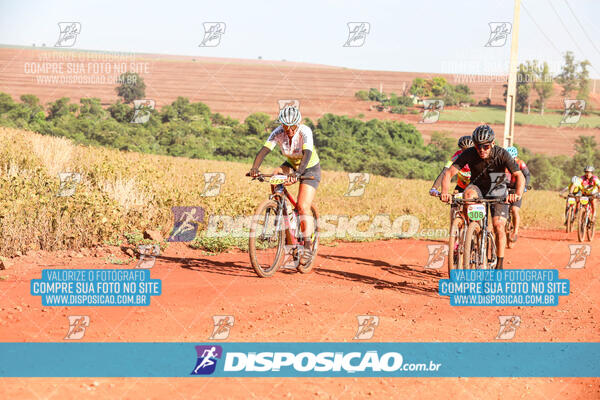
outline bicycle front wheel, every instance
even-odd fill
[[[465,240],[464,264],[464,269],[477,269],[482,266],[481,255],[482,230],[481,225],[477,222],[471,222],[468,227]]]
[[[250,228],[249,251],[251,263],[257,275],[264,278],[272,276],[278,269],[280,265],[284,251],[284,239],[283,222],[281,218],[278,214],[278,202],[271,200],[267,200],[258,206],[252,219]]]

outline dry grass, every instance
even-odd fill
[[[166,236],[170,231],[173,223],[172,206],[203,206],[209,215],[250,215],[257,204],[268,196],[270,185],[245,178],[249,165],[239,163],[190,159],[122,152],[104,148],[77,146],[66,140],[13,129],[0,128],[0,255],[8,255],[33,249],[65,249],[100,244],[118,235],[135,230],[158,229]],[[325,171],[315,202],[322,215],[331,214],[353,216],[365,213],[371,218],[379,214],[388,214],[392,220],[406,214],[417,216],[421,229],[445,229],[448,225],[448,207],[427,194],[431,182],[373,176],[362,197],[345,197],[349,182],[347,173]],[[532,191],[524,199],[523,225],[530,228],[562,229],[563,201],[554,192]],[[56,197],[59,185],[58,173],[66,169],[81,173],[82,179],[73,197]],[[225,172],[226,178],[219,195],[214,197],[203,197],[205,172]],[[297,185],[290,190],[295,194]]]
[[[36,134],[27,135],[31,144],[31,148],[36,156],[44,166],[48,174],[52,176],[57,176],[61,172],[72,172],[72,158],[75,148],[71,141],[63,138],[47,136]]]

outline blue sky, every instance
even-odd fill
[[[58,22],[81,22],[81,32],[74,48],[82,49],[177,54],[195,56],[228,57],[255,59],[301,61],[363,69],[402,71],[496,74],[507,73],[510,43],[502,47],[484,47],[490,36],[489,22],[512,22],[513,1],[352,1],[266,1],[262,2],[236,1],[147,1],[141,2],[104,0],[100,1],[16,1],[0,0],[0,44],[52,46],[58,37]],[[600,78],[600,26],[591,19],[600,16],[600,1],[568,0],[578,23],[564,0],[522,0],[519,60],[540,59],[560,67],[564,51],[573,50],[577,60],[587,59],[593,64],[590,70],[592,78]],[[204,35],[202,22],[226,22],[226,31],[218,47],[198,47]],[[348,36],[347,22],[370,22],[370,30],[362,47],[342,47]]]

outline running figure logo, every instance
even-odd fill
[[[200,346],[195,346],[197,354],[197,362],[195,367],[191,374],[192,375],[206,375],[213,374],[216,368],[217,363],[217,359],[221,359],[223,351],[221,346],[216,345],[212,346],[202,345]]]
[[[81,24],[78,22],[59,22],[59,37],[54,47],[73,47],[76,41],[77,36],[81,31]]]
[[[378,325],[379,321],[379,316],[362,315],[364,316],[357,316],[358,322],[358,329],[356,334],[353,340],[367,340],[372,338],[374,334],[375,329]]]
[[[154,110],[155,106],[155,101],[151,99],[145,99],[141,100],[134,100],[134,115],[131,123],[144,123],[148,122],[151,114],[151,110]]]
[[[64,340],[78,340],[83,338],[85,333],[85,329],[90,326],[89,325],[90,320],[89,316],[68,316],[69,322],[69,330]]]
[[[580,121],[582,113],[585,109],[586,105],[586,101],[581,99],[565,99],[565,111],[561,120],[559,124],[574,124]]]
[[[426,269],[440,269],[444,264],[446,256],[448,255],[449,249],[447,244],[433,244],[427,246],[429,255],[427,262],[425,266]]]
[[[222,34],[224,35],[226,28],[226,24],[223,22],[203,22],[204,32],[204,38],[198,47],[217,47],[220,43]]]
[[[520,326],[521,322],[521,318],[518,316],[499,316],[500,328],[498,333],[495,339],[502,340],[510,340],[514,338],[516,331],[516,329]]]
[[[349,197],[358,197],[363,195],[365,191],[366,187],[370,180],[370,173],[348,173],[349,181],[349,186],[347,192],[343,195]]]
[[[343,47],[360,47],[364,45],[367,36],[370,32],[370,22],[350,22],[346,24],[348,25],[349,33],[348,38]]]
[[[444,100],[428,100],[424,99],[423,104],[424,112],[422,121],[419,122],[424,123],[436,123],[439,119],[440,113],[443,109],[444,105]]]
[[[174,215],[174,227],[172,232],[167,241],[172,242],[187,242],[191,241],[195,238],[198,227],[198,223],[204,222],[205,210],[199,206],[186,206],[184,207],[171,207]]]
[[[507,43],[508,36],[511,32],[512,28],[512,24],[509,22],[489,22],[490,32],[490,37],[484,47],[502,47]]]
[[[225,172],[214,172],[212,173],[204,173],[205,184],[201,196],[206,197],[212,197],[217,196],[220,192],[221,185],[225,183]]]
[[[230,315],[220,315],[218,316],[213,316],[214,325],[214,329],[212,334],[208,340],[224,340],[228,338],[230,331],[234,324],[234,317]]]
[[[591,253],[591,246],[588,244],[569,244],[570,256],[569,262],[565,268],[576,269],[580,269],[585,267],[586,262],[587,258]]]
[[[63,172],[59,174],[60,184],[59,189],[57,195],[59,197],[69,197],[75,194],[77,184],[81,182],[81,174],[72,172]]]
[[[140,258],[135,268],[148,269],[152,268],[154,265],[156,260],[156,256],[160,255],[160,244],[150,244],[148,245],[138,245],[138,251],[140,255]]]

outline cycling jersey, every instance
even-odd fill
[[[471,171],[471,180],[470,185],[476,185],[485,196],[498,196],[502,194],[496,194],[505,192],[508,181],[505,174],[506,169],[513,174],[519,171],[519,166],[505,149],[499,146],[494,146],[490,151],[490,156],[486,159],[482,159],[474,147],[469,148],[463,151],[454,162],[453,166],[459,170],[468,164]],[[492,186],[492,179],[494,183]]]
[[[588,179],[584,175],[580,177],[578,182],[577,189],[581,190],[583,195],[588,196],[599,192],[600,187],[600,179],[594,175]],[[578,190],[573,191],[575,194]]]
[[[470,182],[471,175],[470,168],[467,163],[457,174],[457,186],[462,189],[466,188]],[[457,151],[447,163],[444,168],[449,168],[463,151],[462,149]]]
[[[296,170],[301,162],[303,157],[302,150],[310,150],[312,153],[306,168],[310,168],[319,163],[319,158],[314,148],[312,130],[307,126],[300,123],[291,141],[281,125],[272,131],[264,146],[272,150],[278,144],[283,154],[292,166]]]

